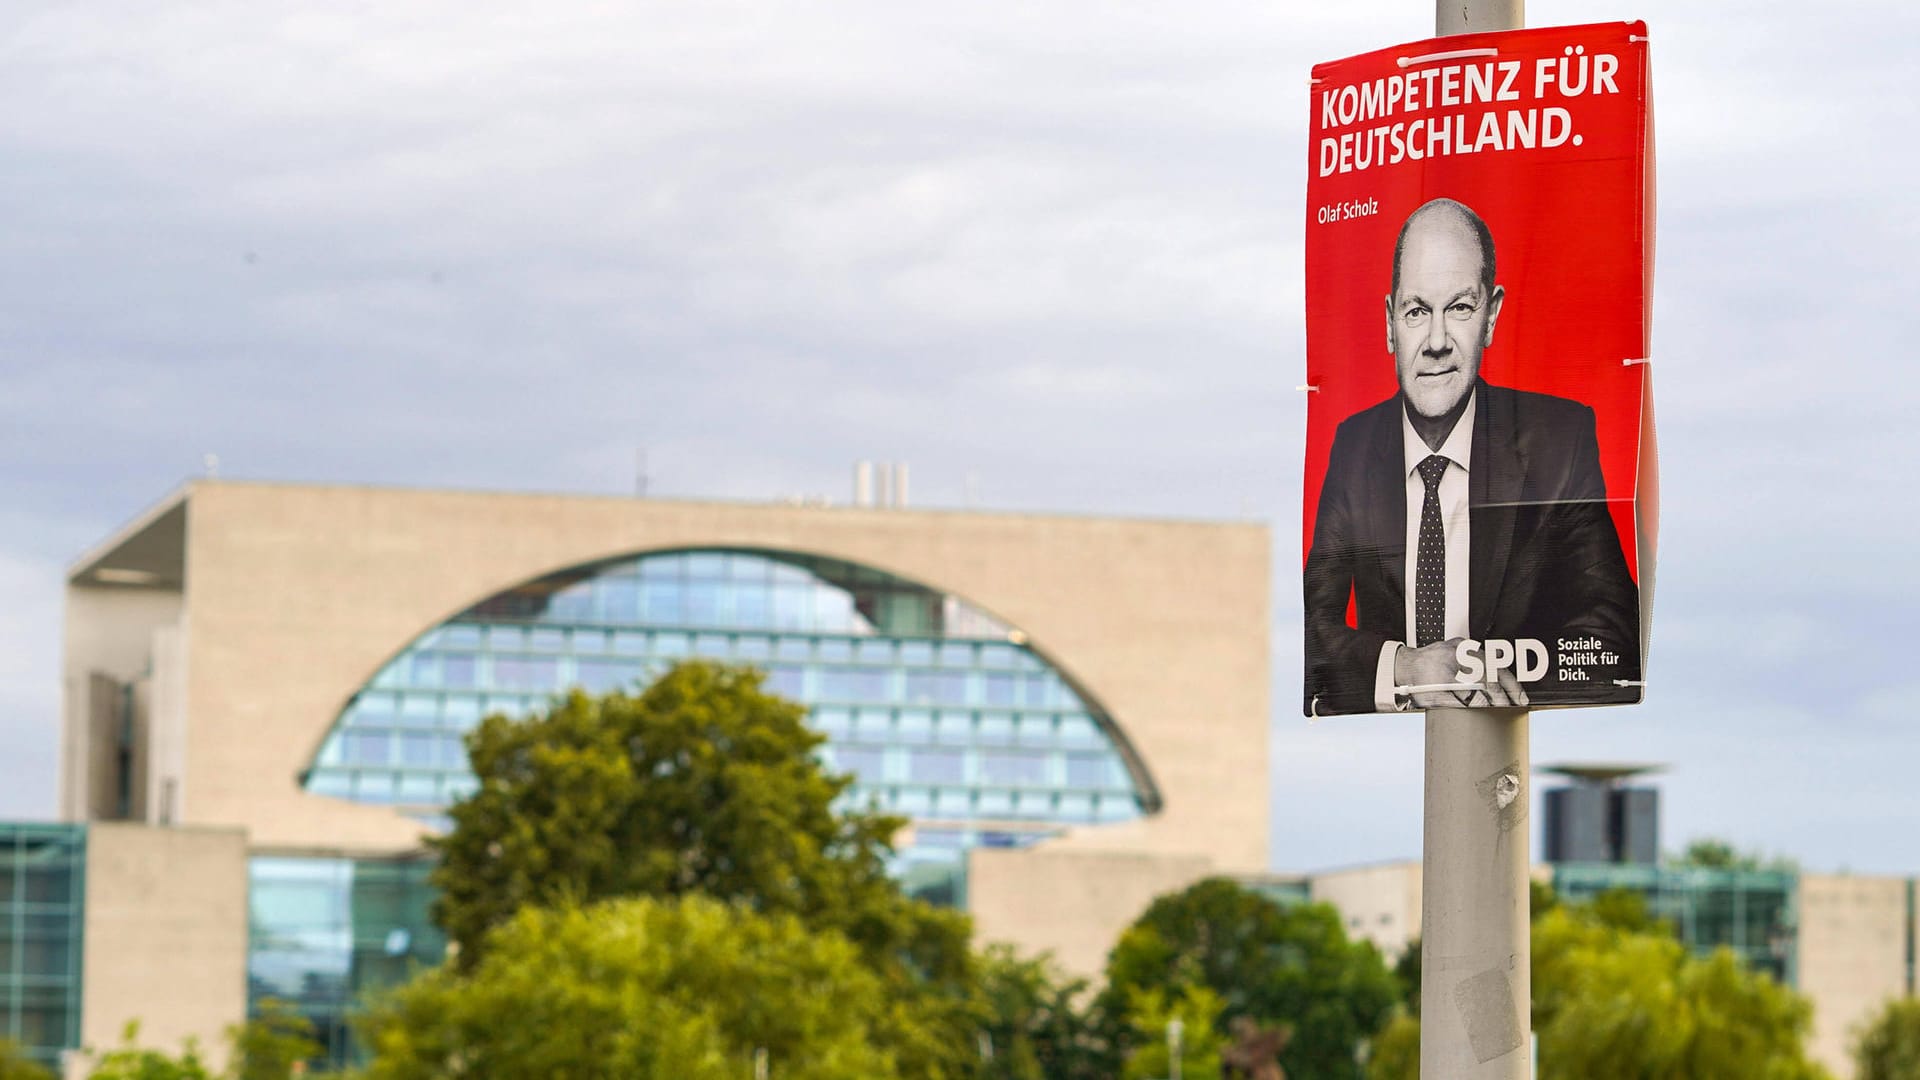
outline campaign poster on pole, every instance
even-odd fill
[[[1657,511],[1649,358],[1654,196],[1647,30],[1637,22],[1469,34],[1426,40],[1319,65],[1313,68],[1305,232],[1307,426],[1304,505],[1305,713],[1318,716],[1428,708],[1629,704],[1642,700]]]

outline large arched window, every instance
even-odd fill
[[[916,827],[899,869],[910,877],[954,863],[972,845],[1021,846],[1071,825],[1131,820],[1155,805],[1151,785],[1109,718],[1027,644],[1024,634],[957,597],[849,562],[781,552],[704,549],[647,554],[554,574],[490,597],[412,642],[350,700],[303,781],[314,794],[385,804],[430,821],[473,787],[460,738],[486,713],[528,714],[571,686],[597,691],[642,683],[679,658],[698,657],[753,664],[769,672],[769,688],[809,706],[811,723],[827,737],[826,764],[858,778],[846,798],[908,816]]]

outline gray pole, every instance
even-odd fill
[[[1435,708],[1426,712],[1422,915],[1421,1076],[1447,1080],[1530,1080],[1532,1075],[1530,1011],[1531,999],[1528,868],[1530,783],[1528,711],[1514,708]],[[1436,36],[1521,28],[1524,24],[1524,0],[1436,0]]]

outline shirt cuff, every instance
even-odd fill
[[[1394,670],[1397,653],[1402,646],[1400,642],[1390,640],[1383,643],[1376,669],[1375,692],[1375,705],[1379,712],[1403,712],[1408,706],[1408,701],[1398,699],[1395,690]]]

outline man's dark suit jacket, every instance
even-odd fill
[[[1639,686],[1618,687],[1612,680],[1640,680],[1639,598],[1605,500],[1593,411],[1576,401],[1479,383],[1467,497],[1470,527],[1469,636],[1479,640],[1533,638],[1545,643],[1550,664],[1545,679],[1523,687],[1534,705],[1639,701]],[[1342,421],[1334,438],[1304,576],[1306,629],[1305,711],[1310,714],[1375,712],[1375,672],[1383,644],[1405,639],[1407,497],[1402,425],[1403,399],[1399,394]],[[1617,665],[1585,667],[1591,681],[1560,681],[1558,642],[1595,637],[1621,658]],[[1356,609],[1357,629],[1346,622],[1350,596]]]

